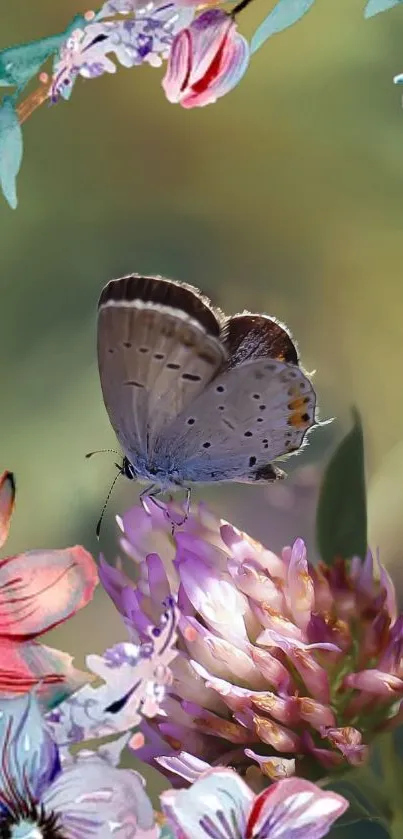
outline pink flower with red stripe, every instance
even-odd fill
[[[162,83],[167,99],[173,103],[179,103],[185,108],[201,107],[212,103],[232,90],[238,83],[246,71],[249,61],[249,48],[246,39],[238,33],[234,17],[219,9],[209,9],[196,18],[188,27],[181,30],[174,39],[168,61],[167,71]]]
[[[88,675],[76,670],[69,655],[38,643],[37,638],[74,615],[91,600],[98,577],[95,563],[91,555],[80,546],[61,550],[36,550],[0,559],[0,694],[23,694],[36,687],[41,697],[52,704],[70,694],[88,679]],[[4,544],[8,535],[15,497],[15,482],[11,472],[4,472],[0,479],[0,549]]]
[[[335,793],[321,789],[308,781],[299,779],[286,779],[277,782],[256,796],[234,770],[221,768],[209,770],[187,790],[169,790],[161,794],[161,806],[177,839],[251,839],[257,837],[264,839],[320,839],[327,834],[334,823],[347,810],[348,802],[343,797]]]

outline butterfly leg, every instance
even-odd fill
[[[183,525],[187,521],[189,514],[190,509],[191,491],[190,486],[185,488],[186,493],[185,504],[185,511],[183,516],[180,521],[172,522],[172,534],[174,536],[175,528]]]
[[[161,490],[154,483],[148,486],[140,493],[139,498],[141,504],[145,512],[148,514],[150,513],[149,509],[147,506],[146,499],[148,498],[154,502],[160,509],[165,509],[156,501],[156,496],[160,494]]]

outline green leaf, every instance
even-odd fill
[[[396,6],[402,2],[402,0],[368,0],[367,4],[364,11],[364,17],[369,18],[377,14],[388,10]]]
[[[4,195],[10,206],[15,209],[17,205],[16,186],[16,178],[21,165],[23,150],[22,130],[11,97],[4,97],[0,109],[0,184]]]
[[[268,38],[295,24],[312,8],[315,0],[278,0],[276,5],[255,32],[251,39],[250,48],[251,54],[257,51]]]
[[[344,438],[330,460],[322,482],[317,512],[316,528],[318,548],[323,561],[329,565],[338,557],[348,559],[354,556],[365,557],[367,550],[367,520],[363,433],[359,414],[355,409],[353,412],[354,424],[352,429]]]
[[[0,86],[15,86],[20,89],[26,85],[39,71],[41,67],[51,56],[56,54],[71,32],[77,28],[83,28],[88,25],[83,16],[77,15],[63,32],[27,43],[6,48],[0,51]]]
[[[324,787],[340,794],[350,802],[349,808],[337,821],[329,835],[333,839],[386,839],[389,835],[389,828],[388,821],[385,817],[385,808],[386,804],[384,798],[374,795],[373,783],[366,786],[362,771],[358,770],[350,773],[351,780],[332,779]],[[373,778],[374,784],[377,779]]]

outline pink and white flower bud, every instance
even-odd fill
[[[178,33],[173,42],[169,57],[167,70],[162,83],[167,99],[173,103],[179,103],[185,108],[201,107],[213,103],[236,86],[246,71],[249,61],[249,49],[247,41],[238,33],[235,21],[228,13],[218,9],[209,9],[196,18],[189,26]]]

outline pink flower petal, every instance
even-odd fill
[[[173,42],[169,59],[166,73],[162,82],[162,86],[169,102],[176,103],[180,101],[183,87],[189,75],[190,71],[191,38],[188,30],[184,29],[175,38]]]
[[[250,653],[252,660],[269,685],[281,692],[291,693],[294,685],[291,676],[284,665],[273,655],[269,652],[258,647],[251,646]]]
[[[194,85],[189,94],[183,96],[181,101],[182,107],[188,108],[197,107],[201,107],[215,102],[220,98],[230,92],[239,82],[245,73],[249,63],[249,45],[245,38],[238,33],[234,33],[233,37],[229,38],[223,49],[220,59],[220,73],[214,77],[206,89],[202,89],[202,82],[198,85]]]
[[[187,790],[168,790],[162,793],[160,800],[163,811],[175,827],[178,835],[187,839],[208,839],[208,837],[223,835],[223,829],[228,839],[237,839],[243,835],[249,811],[253,801],[253,793],[233,769],[217,768],[208,771]]]
[[[403,695],[403,680],[397,677],[376,669],[368,669],[356,673],[348,674],[343,681],[343,686],[365,691],[369,693],[390,698]]]
[[[323,732],[323,737],[328,739],[335,747],[339,749],[342,754],[352,766],[359,766],[366,762],[369,751],[369,747],[362,743],[362,733],[355,728],[347,726],[340,728],[329,728]]]
[[[288,585],[289,607],[296,624],[305,632],[310,620],[315,598],[313,581],[309,572],[306,549],[305,545],[302,539],[297,539],[294,544],[288,569]]]
[[[119,569],[107,563],[102,555],[100,557],[98,573],[101,584],[119,612],[123,614],[122,603],[122,594],[124,589],[129,583],[129,581],[125,574]]]
[[[91,678],[90,674],[78,670],[73,666],[71,656],[58,650],[53,649],[33,641],[23,642],[0,638],[0,695],[17,694],[23,694],[36,687],[40,698],[46,700],[47,705],[54,704],[55,700],[61,701],[75,691]]]
[[[176,755],[169,757],[162,757],[156,758],[156,762],[161,766],[182,777],[190,783],[194,783],[203,774],[210,769],[209,764],[186,752],[182,751]]]
[[[3,546],[8,536],[12,513],[14,508],[15,494],[15,483],[13,473],[6,471],[0,476],[0,548]]]
[[[245,39],[237,33],[235,22],[229,14],[219,9],[213,9],[204,12],[176,36],[172,46],[166,74],[162,84],[169,102],[180,102],[184,108],[199,107],[211,103],[228,92],[236,85],[247,69],[249,58],[249,48]]]
[[[298,839],[302,836],[312,839],[320,839],[327,834],[335,821],[344,813],[348,806],[348,801],[338,794],[322,790],[315,785],[305,780],[294,778],[287,778],[276,783],[256,797],[248,821],[244,837],[248,839],[259,835],[263,839]]]
[[[205,76],[213,75],[212,66],[216,61],[218,53],[225,50],[227,38],[231,30],[236,30],[236,26],[229,14],[220,9],[212,9],[201,14],[190,24],[189,28],[191,39],[191,67],[187,84],[187,88],[192,88],[202,81],[203,86],[208,83]]]
[[[340,752],[335,752],[334,750],[318,748],[307,728],[305,729],[301,736],[301,753],[314,757],[315,761],[323,766],[326,770],[331,771],[343,764],[344,760]]]
[[[273,747],[276,751],[281,752],[297,753],[300,749],[300,737],[290,729],[280,725],[272,720],[257,715],[253,715],[253,721],[257,735],[261,741],[268,744]]]
[[[218,634],[229,640],[240,648],[244,648],[248,640],[245,627],[244,614],[250,611],[246,597],[235,589],[230,579],[225,579],[224,575],[210,568],[195,554],[189,554],[178,563],[179,571],[182,585],[189,599],[196,611],[200,613],[209,627]]]
[[[89,553],[79,546],[63,550],[34,551],[8,558],[0,562],[0,638],[29,639],[42,634],[73,615],[90,601],[98,580],[95,562]]]
[[[288,777],[294,776],[295,772],[295,759],[279,758],[260,755],[250,749],[245,749],[245,755],[257,762],[262,773],[273,780],[279,780]]]

